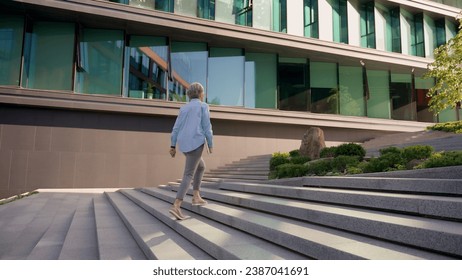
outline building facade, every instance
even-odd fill
[[[363,1],[355,0],[71,0],[64,1],[26,0],[12,1],[0,0],[0,189],[4,195],[42,187],[66,188],[89,187],[133,187],[159,184],[181,176],[182,163],[169,159],[165,149],[169,144],[168,135],[179,107],[186,100],[185,91],[189,84],[197,81],[204,85],[217,141],[216,155],[209,158],[209,168],[246,156],[296,148],[306,128],[314,125],[322,127],[330,144],[351,141],[360,142],[381,134],[423,129],[428,123],[457,120],[457,110],[447,110],[436,116],[429,112],[426,94],[435,81],[422,77],[433,56],[433,50],[453,37],[458,30],[456,17],[461,11],[462,1],[390,0]]]

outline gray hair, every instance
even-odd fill
[[[195,82],[191,84],[190,85],[186,92],[188,97],[191,99],[196,98],[200,98],[200,95],[204,92],[204,88],[203,87],[200,83],[196,82]]]

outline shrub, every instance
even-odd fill
[[[376,171],[374,172],[379,172],[395,170],[397,166],[401,166],[406,164],[406,162],[403,158],[402,155],[402,151],[400,148],[394,147],[389,147],[380,150],[380,157],[377,159],[382,162],[381,163],[376,165],[377,168],[379,165],[383,167],[382,170]]]
[[[286,164],[279,165],[276,170],[277,178],[288,178],[305,176],[307,172],[307,166],[303,164],[284,163]]]
[[[335,146],[331,147],[327,147],[323,148],[320,152],[320,157],[322,158],[335,157],[336,153],[336,151],[337,147]]]
[[[270,160],[270,170],[276,170],[276,167],[283,164],[288,163],[290,162],[290,158],[289,153],[283,153],[277,152],[273,154]]]
[[[402,156],[406,162],[409,162],[413,160],[418,160],[425,159],[430,157],[434,151],[433,147],[429,146],[417,145],[413,146],[411,146],[403,148],[402,151]]]
[[[386,161],[382,160],[379,158],[372,158],[368,163],[364,165],[363,170],[366,174],[367,173],[381,172],[389,168],[389,163]]]
[[[366,152],[365,150],[361,145],[353,143],[348,143],[337,146],[335,153],[335,156],[342,156],[340,155],[349,156],[357,156],[361,159],[365,157]]]
[[[278,177],[277,170],[273,170],[269,172],[268,179],[277,179]]]
[[[449,152],[444,152],[434,153],[424,162],[416,168],[427,168],[444,167],[449,166],[462,165],[462,151],[447,151]]]
[[[441,131],[458,133],[462,133],[462,121],[456,121],[454,122],[449,122],[436,124],[432,126],[427,127],[427,129],[436,130]]]
[[[293,150],[289,152],[289,156],[292,158],[294,157],[298,157],[300,156],[300,152],[297,148],[296,150]]]
[[[322,176],[326,175],[329,171],[330,173],[332,169],[331,163],[332,159],[322,159],[311,162],[310,161],[307,165],[307,175],[315,175]]]
[[[290,163],[297,164],[303,164],[311,160],[309,157],[303,156],[297,155],[299,156],[291,157],[290,159]]]
[[[349,174],[359,174],[364,173],[363,169],[357,166],[349,166],[348,168],[347,166],[346,173]]]
[[[335,172],[345,173],[348,167],[353,167],[358,165],[359,163],[359,157],[357,156],[349,156],[341,155],[337,157],[336,157],[332,160],[330,164],[331,166],[331,170]]]

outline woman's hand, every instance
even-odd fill
[[[172,158],[174,158],[176,154],[176,148],[170,148],[170,151],[169,152]]]

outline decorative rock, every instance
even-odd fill
[[[320,152],[325,146],[324,131],[317,127],[312,127],[307,130],[303,136],[301,143],[300,150],[300,155],[308,157],[312,159],[316,159],[320,157]]]

